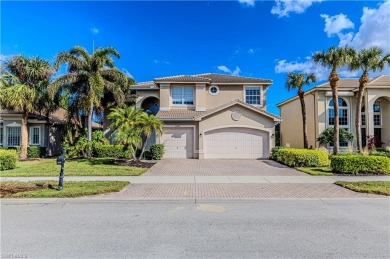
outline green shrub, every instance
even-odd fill
[[[0,171],[12,169],[16,167],[17,156],[17,152],[14,150],[9,150],[1,149],[0,152]]]
[[[159,160],[163,157],[164,153],[164,145],[162,144],[154,144],[150,147],[150,151],[151,159],[154,160]]]
[[[275,152],[277,161],[288,166],[293,167],[314,167],[325,166],[329,165],[329,157],[327,151],[314,150],[304,149],[284,148],[280,148]]]
[[[143,155],[142,159],[151,160],[152,158],[150,150],[145,150],[143,154]]]
[[[390,149],[388,148],[376,148],[372,150],[369,154],[371,156],[382,156],[389,157],[390,159]]]
[[[101,157],[99,158],[108,157],[118,158],[121,157],[128,157],[128,155],[124,150],[122,145],[95,145],[93,154],[95,158],[96,157]]]
[[[390,174],[390,159],[386,157],[380,156],[373,156],[351,155],[346,156],[344,155],[335,155],[331,157],[331,167],[335,172],[351,174],[377,173],[384,174]]]
[[[283,147],[277,146],[271,149],[271,154],[269,158],[276,161],[278,160],[277,157],[280,149],[283,149]]]
[[[44,157],[46,154],[46,149],[45,147],[33,146],[29,146],[27,150],[27,157],[30,158],[37,158]]]

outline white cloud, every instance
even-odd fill
[[[342,30],[347,29],[353,29],[354,27],[354,23],[345,15],[341,13],[340,14],[332,16],[330,16],[326,14],[322,14],[320,15],[325,21],[325,25],[324,32],[326,32],[328,37],[331,37],[332,35],[339,34]]]
[[[253,54],[255,51],[255,50],[251,48],[247,50],[249,51],[248,52],[249,54]]]
[[[339,34],[340,41],[339,45],[342,46],[346,45],[354,47],[357,49],[367,48],[371,46],[378,46],[382,48],[385,52],[390,52],[390,46],[389,42],[390,36],[390,1],[385,1],[376,9],[372,9],[365,7],[363,9],[363,14],[361,18],[361,24],[357,33],[352,32],[345,34]]]
[[[152,61],[156,64],[162,63],[163,64],[169,65],[171,63],[168,61],[160,60],[156,60],[156,59]]]
[[[226,73],[231,73],[232,71],[230,69],[223,65],[219,66],[217,68],[222,71]]]
[[[255,6],[255,0],[238,0],[238,2],[246,6],[250,6],[251,7]]]
[[[126,76],[131,78],[134,79],[134,77],[127,69],[123,68],[122,67],[122,71]]]
[[[238,76],[241,72],[240,68],[237,65],[236,67],[233,71],[227,67],[223,65],[219,65],[221,66],[216,67],[220,70],[226,73],[228,73],[235,76]]]
[[[324,0],[275,0],[275,5],[271,8],[271,13],[279,16],[280,17],[289,16],[289,13],[302,13],[314,3],[318,2],[322,2]]]
[[[96,34],[95,35],[99,33],[99,29],[95,27],[92,27],[90,30],[92,34]]]
[[[318,81],[327,80],[330,73],[330,69],[325,68],[320,65],[315,64],[310,56],[307,56],[303,62],[295,61],[288,62],[285,60],[281,60],[277,61],[277,65],[275,67],[275,73],[288,73],[292,72],[311,73],[315,73]],[[351,72],[346,68],[342,68],[337,72],[343,77],[356,77],[358,74],[358,72]]]

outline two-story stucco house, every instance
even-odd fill
[[[376,136],[378,141],[383,142],[386,147],[390,145],[390,75],[383,75],[378,77],[371,79],[367,85],[364,95],[362,114],[362,145],[366,146],[366,136]],[[314,148],[318,148],[319,144],[316,140],[318,137],[326,128],[334,126],[334,113],[331,89],[328,82],[323,84],[319,85],[305,93],[305,98],[307,117],[308,141],[310,146]],[[299,148],[303,148],[302,118],[300,102],[298,97],[294,97],[276,105],[280,108],[282,120],[280,127],[282,146]],[[356,137],[355,123],[357,95],[357,91],[359,86],[359,79],[355,78],[351,79],[340,79],[338,92],[339,98],[339,123],[340,127],[352,132]],[[340,148],[343,149],[349,148],[356,149],[357,145],[356,140],[352,143],[340,143]]]
[[[139,83],[131,87],[138,97],[135,106],[155,115],[164,122],[163,134],[156,137],[153,141],[164,144],[165,148],[164,158],[197,158],[201,159],[216,158],[246,158],[250,159],[267,158],[270,150],[274,145],[274,133],[275,123],[279,122],[280,118],[266,111],[266,91],[273,81],[264,79],[216,74],[200,74],[196,75],[185,75],[156,78],[152,81]]]

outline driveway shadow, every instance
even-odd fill
[[[262,162],[273,167],[280,168],[288,168],[290,167],[281,164],[275,161],[271,160],[263,160]]]

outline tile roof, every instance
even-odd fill
[[[371,79],[370,80],[367,85],[368,88],[375,86],[390,86],[390,75],[382,75]],[[358,88],[359,84],[359,78],[340,78],[338,87],[341,88]],[[329,81],[325,83],[317,86],[314,88],[330,88],[330,86]]]
[[[145,82],[141,82],[130,86],[131,89],[141,89],[139,90],[146,89],[159,89],[159,86],[152,81],[149,81]]]
[[[203,77],[195,75],[180,75],[176,76],[172,76],[157,78],[154,81],[158,83],[163,82],[204,82],[209,83],[211,80],[208,78]]]
[[[265,79],[259,78],[246,77],[240,76],[236,76],[220,74],[211,73],[208,73],[204,74],[199,74],[195,76],[197,76],[204,77],[210,79],[211,83],[216,83],[214,84],[223,83],[229,83],[227,84],[235,83],[239,84],[244,83],[272,83],[272,80]]]
[[[164,120],[165,119],[186,119],[191,120],[195,117],[201,114],[205,113],[206,112],[194,111],[196,110],[178,109],[172,109],[168,111],[159,111],[156,116],[160,119]]]
[[[215,108],[207,111],[202,114],[197,115],[195,118],[196,119],[207,116],[214,113],[227,108],[236,104],[239,104],[245,107],[249,108],[267,116],[271,117],[275,119],[281,119],[281,118],[273,114],[254,106],[242,101],[238,99],[237,99],[233,101],[222,105]]]
[[[219,84],[271,84],[272,80],[257,78],[227,75],[222,74],[208,73],[204,73],[206,74],[186,75],[169,76],[165,77],[155,78],[154,81],[142,82],[136,84],[131,86],[132,89],[148,89],[159,88],[158,84],[165,82],[190,83],[196,83]]]
[[[373,86],[390,86],[390,75],[382,75],[372,79],[368,84],[368,87]]]

